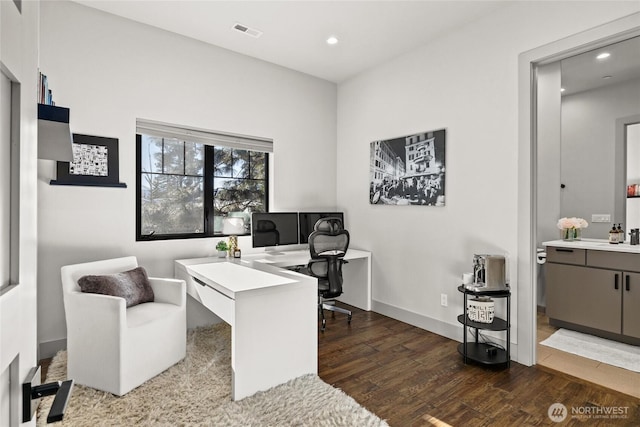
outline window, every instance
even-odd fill
[[[268,154],[263,144],[266,140],[257,139],[257,146],[247,142],[255,141],[246,137],[239,143],[235,140],[225,140],[229,135],[197,130],[187,130],[170,125],[138,121],[137,146],[137,240],[156,240],[180,238],[223,236],[223,221],[225,217],[244,217],[246,234],[250,233],[251,212],[268,212]],[[221,145],[212,144],[213,140]]]
[[[213,171],[213,179],[214,207],[215,211],[223,215],[227,215],[233,212],[266,212],[267,166],[265,153],[234,149],[225,147],[213,147],[214,154]]]

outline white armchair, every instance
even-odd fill
[[[183,359],[186,351],[186,286],[184,280],[149,278],[155,296],[154,302],[144,303],[127,308],[124,298],[98,294],[81,292],[77,279],[85,275],[97,275],[119,273],[139,267],[135,256],[64,266],[61,271],[67,331],[68,377],[77,383],[121,396]]]

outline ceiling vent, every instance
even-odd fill
[[[262,31],[255,29],[239,23],[235,23],[232,28],[237,31],[241,32],[247,35],[251,36],[255,38],[259,38],[263,33]]]

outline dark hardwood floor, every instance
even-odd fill
[[[324,381],[341,389],[365,407],[387,421],[392,426],[514,426],[565,425],[596,426],[640,426],[640,400],[630,396],[542,367],[527,367],[512,361],[510,369],[497,370],[471,364],[465,365],[457,350],[457,342],[381,315],[349,307],[353,312],[352,324],[348,326],[344,315],[337,313],[334,320],[328,313],[326,331],[319,334],[319,375]],[[548,417],[548,408],[555,403],[562,403],[568,409],[568,418],[558,425]],[[626,418],[604,418],[603,415],[613,411]],[[572,418],[572,410],[581,412],[580,418]]]
[[[629,396],[544,367],[528,367],[512,362],[510,369],[494,370],[471,364],[465,365],[457,351],[457,342],[373,312],[367,312],[346,306],[353,311],[352,324],[348,326],[344,315],[336,314],[335,319],[327,312],[327,330],[319,335],[319,375],[324,381],[341,389],[365,407],[387,421],[393,427],[418,426],[536,426],[547,425],[576,426],[640,426],[640,399]],[[609,411],[626,412],[623,418],[596,418],[597,414],[590,417],[570,418],[573,407],[582,412]],[[563,423],[554,423],[548,416],[548,408],[555,403],[561,403],[568,408],[569,416]],[[41,360],[44,380],[50,359]]]

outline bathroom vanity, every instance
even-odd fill
[[[610,244],[607,240],[593,239],[584,239],[579,241],[566,241],[560,240],[544,242],[547,252],[547,261],[545,267],[546,289],[546,312],[550,324],[632,344],[640,345],[640,245],[633,246],[628,243],[618,244]]]

